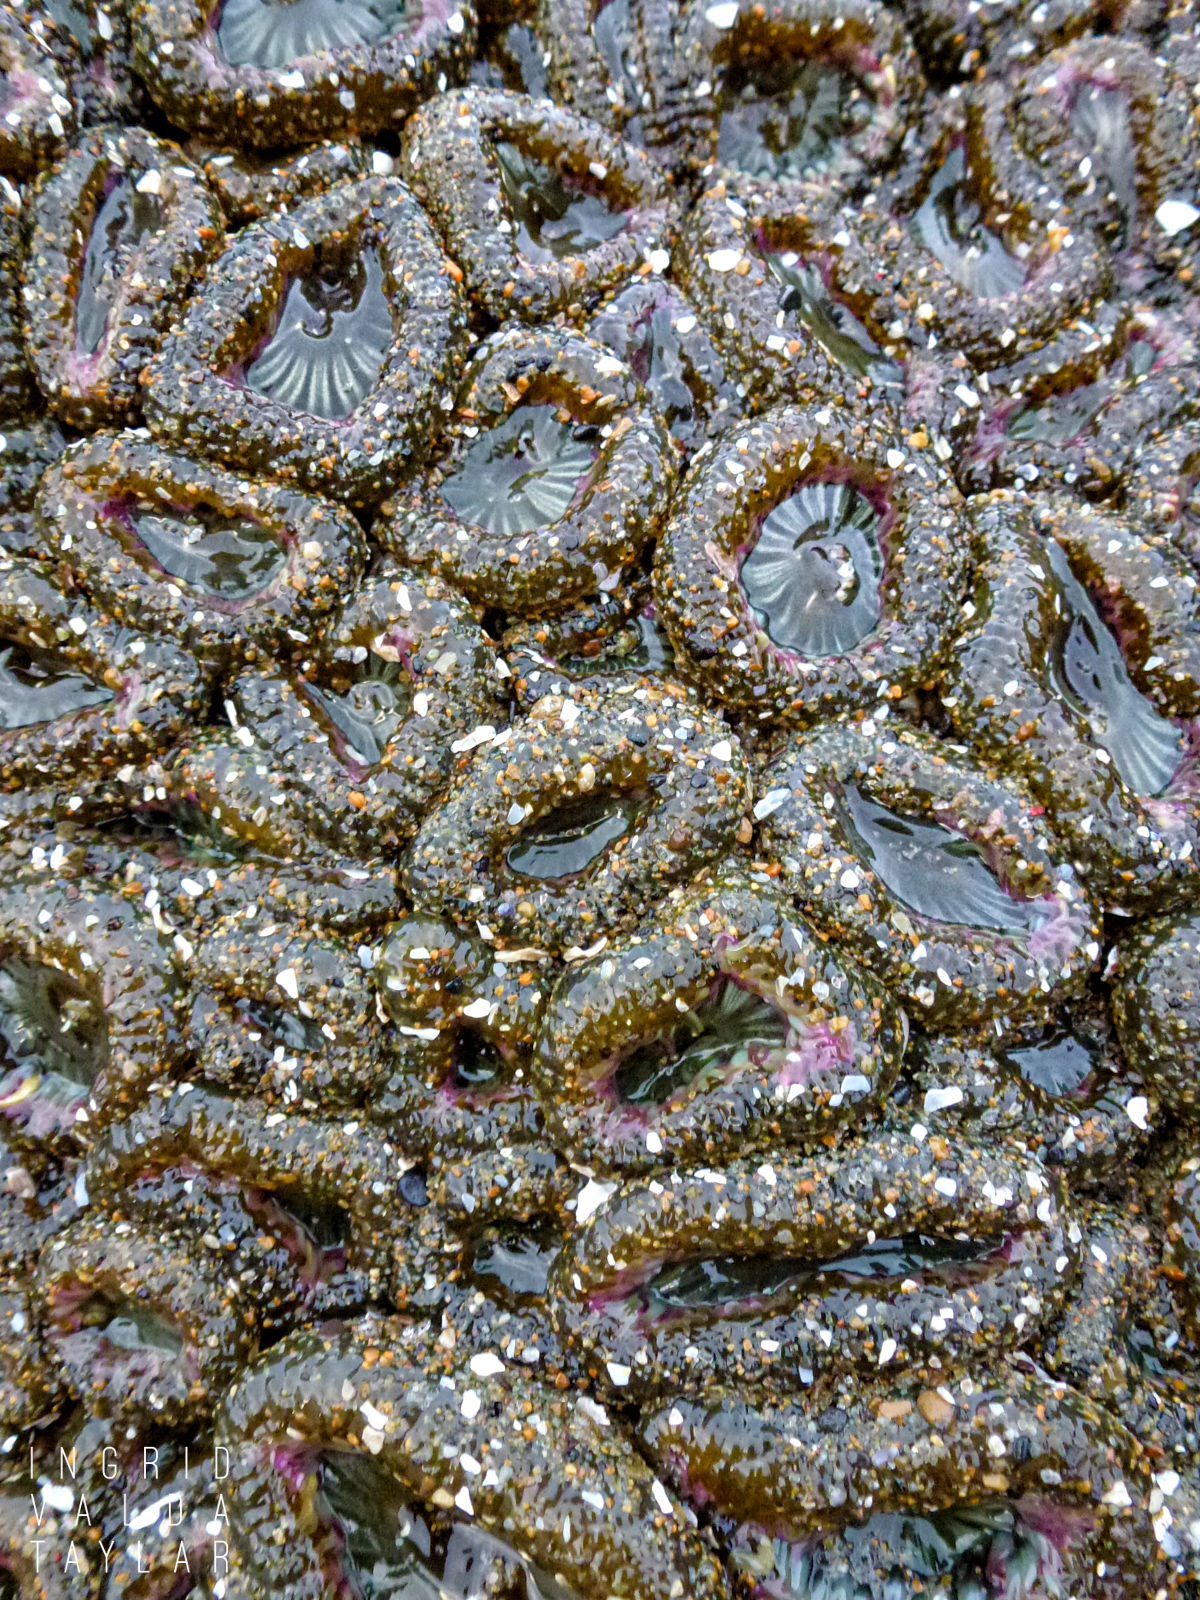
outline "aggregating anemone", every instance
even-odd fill
[[[16,0],[0,6],[0,1600],[1193,1600],[1200,1583],[1200,367],[1199,25],[1188,5],[879,0],[367,0]]]

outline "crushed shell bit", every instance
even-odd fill
[[[225,730],[200,729],[182,744],[169,777],[174,796],[201,809],[228,833],[275,857],[314,855],[369,860],[394,852],[416,831],[432,802],[476,746],[483,717],[495,717],[492,647],[463,599],[439,580],[387,564],[351,595],[341,621],[325,640],[324,659],[305,676],[288,677],[276,672],[244,676],[233,685],[228,702],[237,725]]]
[[[860,705],[868,715],[874,707],[935,675],[950,646],[969,554],[958,523],[959,494],[933,462],[914,473],[897,471],[889,462],[905,463],[892,434],[837,424],[829,413],[783,408],[697,452],[656,555],[655,595],[661,619],[680,662],[734,712],[799,725]]]
[[[237,228],[262,220],[273,213],[284,211],[345,181],[361,179],[381,170],[385,174],[392,172],[392,158],[353,138],[342,141],[325,140],[293,152],[257,154],[212,144],[196,138],[185,146],[188,158],[197,165],[216,194],[229,226]]]
[[[578,1349],[593,1380],[633,1401],[677,1389],[698,1389],[725,1376],[782,1388],[804,1388],[814,1375],[940,1359],[951,1366],[1021,1342],[1054,1317],[1071,1279],[1074,1254],[1059,1207],[1062,1191],[1029,1165],[1021,1148],[948,1136],[918,1143],[910,1133],[866,1131],[809,1157],[779,1152],[715,1167],[688,1168],[611,1188],[571,1236],[551,1272],[551,1310],[561,1337]]]
[[[236,1539],[260,1582],[279,1593],[312,1594],[330,1566],[341,1567],[344,1538],[305,1510],[317,1488],[323,1452],[356,1452],[364,1466],[375,1460],[392,1481],[391,1491],[412,1516],[459,1509],[453,1525],[463,1546],[488,1557],[498,1550],[541,1591],[599,1600],[614,1594],[638,1595],[639,1600],[719,1600],[727,1594],[725,1577],[714,1555],[622,1434],[582,1398],[546,1387],[489,1353],[459,1367],[453,1380],[405,1344],[414,1332],[397,1319],[368,1318],[335,1331],[296,1335],[253,1365],[228,1397],[218,1422],[218,1438],[230,1447]],[[392,1511],[390,1560],[410,1571]],[[282,1543],[259,1538],[259,1526],[287,1529]],[[480,1404],[465,1403],[468,1390]]]
[[[577,1162],[625,1170],[649,1170],[702,1158],[718,1144],[730,1155],[819,1137],[843,1123],[864,1119],[882,1102],[895,1076],[906,1043],[906,1021],[870,976],[818,941],[770,881],[726,868],[710,883],[670,897],[635,933],[608,943],[600,954],[572,964],[550,995],[533,1067],[556,1132]]]
[[[50,11],[38,0],[18,6],[8,3],[0,6],[0,82],[5,110],[0,118],[0,171],[23,181],[58,157],[76,132],[77,111],[70,80],[70,69],[79,59],[73,40],[60,40]],[[59,64],[56,47],[61,44],[68,65]]]
[[[1197,872],[1200,809],[1194,747],[1200,700],[1200,661],[1195,642],[1198,603],[1194,578],[1185,559],[1123,518],[1057,499],[1029,504],[1000,494],[972,505],[979,560],[968,602],[971,614],[938,694],[951,725],[983,758],[1024,781],[1070,850],[1090,891],[1120,909],[1152,908],[1187,892]]]
[[[983,1368],[932,1376],[930,1384],[882,1379],[866,1391],[813,1394],[812,1402],[767,1399],[758,1403],[726,1388],[695,1400],[666,1403],[643,1424],[643,1435],[659,1468],[699,1501],[759,1535],[814,1542],[833,1525],[852,1529],[868,1499],[873,1514],[923,1515],[993,1495],[1009,1496],[1006,1505],[1045,1508],[1035,1522],[1064,1546],[1079,1545],[1076,1570],[1086,1583],[1100,1562],[1115,1581],[1075,1591],[1092,1596],[1144,1593],[1170,1573],[1171,1559],[1152,1528],[1153,1463],[1120,1420],[1073,1390],[1024,1371]],[[1172,1493],[1178,1521],[1155,1526],[1177,1528],[1195,1556],[1196,1487],[1184,1481]]]

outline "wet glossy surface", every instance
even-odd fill
[[[208,594],[231,600],[243,600],[263,590],[276,578],[286,562],[286,553],[278,541],[266,528],[246,518],[226,518],[199,508],[191,512],[163,513],[140,512],[131,519],[138,538],[165,573]]]
[[[314,684],[307,685],[306,692],[345,742],[345,756],[368,766],[375,766],[381,761],[388,744],[410,711],[412,697],[410,681],[402,669],[382,667],[377,676],[364,677],[341,696]]]
[[[525,1595],[530,1600],[573,1600],[571,1590],[533,1567],[510,1546],[464,1518],[452,1519],[413,1507],[396,1479],[368,1456],[352,1451],[326,1452],[319,1467],[320,1497],[325,1514],[333,1518],[345,1537],[343,1568],[361,1600],[482,1600],[483,1595]]]
[[[846,785],[843,800],[849,831],[863,860],[902,904],[933,920],[1006,932],[1027,931],[1048,915],[1044,907],[1010,898],[989,866],[979,846],[959,832],[935,822],[899,815],[866,797],[852,785]]]
[[[750,1301],[769,1301],[783,1292],[823,1291],[863,1284],[889,1286],[909,1278],[960,1284],[986,1268],[1003,1247],[1003,1240],[961,1240],[912,1234],[894,1239],[879,1239],[826,1262],[791,1258],[720,1257],[664,1268],[644,1289],[648,1305],[663,1311],[732,1307]]]
[[[767,1580],[769,1587],[760,1591],[785,1600],[913,1600],[925,1593],[943,1600],[1016,1600],[1020,1596],[1065,1594],[1058,1584],[1063,1565],[1061,1552],[1047,1536],[1022,1518],[1020,1506],[998,1498],[976,1504],[964,1503],[925,1516],[878,1511],[859,1525],[847,1527],[839,1538],[811,1548],[778,1540],[740,1546],[733,1556],[736,1567],[750,1576]]]
[[[561,420],[557,407],[546,405],[524,405],[472,443],[460,468],[443,483],[441,493],[463,521],[500,536],[514,536],[554,526],[565,516],[590,473],[595,462],[594,429]]]
[[[1085,1040],[1060,1029],[1052,1029],[1044,1040],[1036,1044],[998,1052],[998,1059],[1015,1071],[1024,1079],[1047,1094],[1055,1097],[1068,1096],[1083,1086],[1098,1065],[1098,1052]]]
[[[1114,194],[1123,222],[1123,243],[1135,223],[1138,203],[1136,184],[1137,172],[1127,96],[1122,89],[1086,83],[1080,90],[1071,111],[1071,127],[1079,143],[1089,150],[1093,168],[1110,193]]]
[[[629,219],[624,212],[611,210],[602,197],[568,185],[557,173],[529,158],[513,144],[501,141],[496,144],[502,191],[514,221],[517,248],[530,263],[544,263],[586,253],[625,230]]]
[[[125,1352],[152,1351],[174,1357],[183,1352],[184,1342],[177,1328],[166,1319],[130,1300],[123,1300],[115,1305],[103,1298],[99,1298],[82,1309],[82,1325],[96,1327],[109,1344]]]
[[[97,212],[88,241],[80,281],[76,310],[76,335],[80,349],[90,355],[98,350],[104,338],[120,275],[130,253],[142,240],[163,226],[164,208],[160,196],[137,189],[143,173],[118,175]]]
[[[517,1303],[522,1301],[544,1297],[551,1268],[561,1246],[561,1240],[549,1229],[539,1230],[531,1226],[512,1225],[491,1230],[476,1244],[471,1267],[472,1276],[485,1290]]]
[[[17,729],[46,723],[82,710],[107,704],[113,700],[113,692],[76,671],[52,652],[0,641],[0,729]]]
[[[246,370],[246,385],[283,405],[333,422],[350,416],[377,384],[393,337],[391,309],[383,287],[383,266],[376,251],[367,249],[347,260],[320,262],[310,273],[291,282],[275,334]]]
[[[408,0],[282,0],[224,0],[216,32],[222,54],[231,65],[265,68],[284,67],[294,61],[340,47],[376,43],[396,32],[417,8]]]
[[[876,531],[877,516],[865,498],[843,484],[805,484],[766,516],[756,543],[741,565],[741,581],[752,611],[775,644],[802,656],[817,658],[842,654],[860,643],[878,622],[883,559]]]
[[[1025,283],[1026,271],[1022,262],[1008,250],[1003,240],[986,226],[961,147],[954,147],[935,176],[926,199],[910,221],[914,236],[935,256],[952,279],[978,299],[991,299],[1017,292]]]
[[[1086,714],[1097,742],[1105,748],[1122,779],[1138,795],[1156,795],[1167,786],[1182,757],[1183,741],[1179,730],[1160,714],[1132,682],[1118,642],[1097,611],[1094,601],[1072,571],[1068,558],[1056,541],[1048,540],[1045,553],[1064,600],[1062,618],[1051,651],[1056,687],[1067,701]]]
[[[563,803],[528,827],[506,852],[505,859],[511,872],[546,883],[563,883],[579,876],[593,866],[613,845],[633,828],[642,802],[633,796],[598,794]]]

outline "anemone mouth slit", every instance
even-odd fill
[[[109,1055],[108,1021],[98,998],[70,975],[54,967],[10,957],[0,968],[0,1068],[39,1076],[48,1091],[68,1100],[91,1088],[107,1064]]]
[[[961,143],[953,147],[934,177],[925,200],[913,216],[909,225],[917,241],[933,254],[954,282],[978,299],[994,299],[1018,292],[1026,284],[1026,265],[1009,250],[1003,239],[986,225],[984,209]]]
[[[1013,414],[1007,426],[1008,437],[1014,441],[1065,445],[1082,435],[1100,413],[1113,388],[1111,382],[1102,379],[1094,383],[1082,385],[1063,394],[1056,395],[1042,404],[1022,407]]]
[[[552,1223],[535,1220],[527,1224],[506,1224],[488,1229],[475,1241],[469,1273],[473,1280],[490,1295],[517,1306],[544,1300],[551,1269],[561,1249],[561,1235]]]
[[[55,22],[69,32],[79,45],[85,60],[90,59],[95,53],[97,38],[90,19],[85,9],[75,4],[73,0],[47,0],[46,8]]]
[[[264,1037],[274,1045],[282,1045],[285,1050],[311,1054],[324,1053],[326,1041],[317,1022],[263,1001],[241,1003],[239,1011],[252,1042],[258,1043]]]
[[[1046,919],[1047,909],[1041,902],[1015,899],[1006,892],[979,845],[955,829],[925,819],[897,814],[865,796],[855,785],[844,786],[842,806],[845,825],[860,860],[873,871],[902,905],[933,921],[1006,933],[1032,932]]]
[[[51,722],[68,715],[110,703],[114,699],[113,691],[79,672],[55,652],[0,639],[0,730],[13,730]]]
[[[1035,1043],[996,1052],[1000,1063],[1014,1071],[1026,1082],[1053,1098],[1072,1097],[1083,1089],[1099,1066],[1099,1052],[1092,1043],[1063,1028],[1047,1025],[1044,1037]]]
[[[143,175],[121,172],[109,175],[105,196],[93,221],[84,256],[76,305],[76,337],[78,346],[86,355],[94,355],[104,341],[121,273],[131,253],[144,238],[160,230],[164,222],[164,205],[160,195],[144,191],[139,185]]]
[[[316,54],[349,47],[377,44],[401,30],[420,9],[417,0],[223,0],[215,32],[221,53],[231,66],[270,69],[283,67]]]
[[[462,520],[499,537],[512,537],[555,526],[563,519],[590,479],[597,460],[591,425],[575,423],[552,404],[518,406],[511,414],[472,443],[458,470],[441,485],[442,496]]]
[[[732,1071],[748,1063],[761,1064],[786,1046],[789,1033],[786,1017],[759,995],[723,978],[708,998],[686,1014],[668,1031],[638,1045],[621,1063],[614,1074],[614,1089],[621,1102],[645,1107],[662,1105],[685,1088],[699,1089],[722,1080]]]
[[[137,544],[135,553],[150,558],[144,563],[218,601],[239,602],[260,594],[274,582],[286,564],[286,551],[269,529],[248,517],[231,517],[205,506],[107,507],[119,530],[131,532]]]
[[[568,257],[584,255],[626,230],[630,220],[627,212],[611,209],[603,196],[590,191],[577,179],[565,177],[534,160],[509,141],[497,140],[495,145],[502,192],[514,225],[517,250],[532,264],[545,264]]]
[[[1115,198],[1121,221],[1118,245],[1124,247],[1136,222],[1138,208],[1136,155],[1127,93],[1119,87],[1087,82],[1076,95],[1070,114],[1070,126],[1078,141],[1088,150],[1093,166],[1108,184],[1110,192]]]
[[[833,293],[816,266],[804,262],[796,251],[789,250],[768,250],[765,255],[766,266],[780,286],[779,308],[805,326],[830,357],[856,377],[869,377],[884,387],[900,387],[903,383],[903,368],[886,356],[865,326],[848,306]]]
[[[321,1251],[331,1253],[344,1251],[350,1230],[347,1214],[339,1207],[315,1199],[302,1188],[291,1186],[263,1192],[266,1198],[278,1205],[310,1238]]]
[[[687,378],[687,372],[679,337],[673,325],[670,307],[665,305],[647,308],[630,329],[629,344],[625,357],[636,378],[654,394],[659,409],[673,434],[685,434],[695,420],[696,400]]]
[[[308,682],[304,685],[305,693],[317,710],[318,718],[331,732],[345,759],[371,768],[381,762],[392,739],[412,710],[412,681],[401,663],[384,663],[371,656],[370,670],[341,695]]]
[[[591,23],[592,36],[613,84],[618,85],[627,103],[632,106],[637,105],[640,97],[640,91],[632,66],[632,52],[635,36],[634,23],[630,13],[629,0],[600,0]]]
[[[590,873],[618,842],[635,828],[646,800],[641,795],[600,792],[564,801],[531,823],[507,849],[504,860],[508,868],[515,876],[553,885],[567,885]]]
[[[149,1305],[120,1293],[99,1292],[91,1295],[76,1308],[71,1319],[76,1333],[88,1332],[114,1349],[129,1355],[153,1354],[176,1359],[184,1353],[186,1342],[176,1323]]]
[[[471,1028],[461,1028],[455,1039],[448,1082],[452,1089],[467,1093],[487,1091],[504,1084],[508,1076],[508,1064],[499,1049]]]
[[[775,180],[798,180],[822,176],[842,163],[846,138],[864,121],[858,101],[866,99],[857,79],[830,61],[812,58],[801,61],[786,59],[735,64],[726,74],[718,132],[717,161],[751,176]]]
[[[1184,736],[1133,683],[1119,644],[1084,585],[1072,570],[1068,556],[1055,539],[1044,544],[1047,558],[1057,584],[1062,604],[1050,651],[1049,670],[1056,692],[1087,719],[1095,738],[1106,750],[1115,769],[1128,788],[1141,797],[1158,795],[1168,786],[1184,755]]]
[[[533,1564],[510,1545],[472,1522],[428,1509],[378,1460],[357,1450],[325,1449],[316,1464],[317,1514],[341,1533],[343,1573],[362,1600],[482,1600],[482,1596],[525,1596],[527,1600],[580,1600],[573,1589]]]
[[[366,248],[319,251],[311,269],[289,282],[276,328],[245,369],[246,387],[292,410],[306,413],[332,423],[347,420],[379,382],[393,337],[392,312],[384,286],[384,267],[376,249]]]
[[[684,1312],[714,1312],[725,1316],[740,1308],[751,1309],[779,1299],[807,1293],[827,1293],[870,1285],[882,1290],[909,1279],[927,1280],[950,1289],[983,1280],[1007,1261],[1012,1236],[969,1239],[912,1233],[863,1243],[838,1256],[823,1260],[776,1255],[704,1257],[664,1266],[638,1292],[646,1310],[661,1317]]]
[[[765,516],[756,542],[741,564],[741,582],[752,614],[776,646],[804,657],[825,658],[843,654],[858,645],[877,625],[880,615],[880,588],[884,566],[877,513],[865,497],[844,484],[805,484]]]
[[[181,866],[201,866],[206,863],[225,866],[246,856],[247,848],[223,832],[213,818],[192,802],[181,800],[165,805],[148,806],[96,823],[98,834],[116,844],[155,853],[166,864]]]

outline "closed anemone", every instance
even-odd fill
[[[1019,1600],[1034,1595],[1060,1600],[1071,1590],[1063,1584],[1063,1552],[1041,1528],[1046,1521],[1035,1506],[998,1498],[922,1513],[878,1512],[816,1546],[764,1539],[755,1547],[743,1545],[733,1551],[734,1566],[768,1584],[760,1591],[792,1600],[913,1600],[922,1593],[940,1600]],[[1054,1526],[1070,1529],[1072,1520],[1060,1512],[1053,1519]]]
[[[233,601],[245,599],[267,587],[285,564],[286,556],[277,539],[265,528],[246,517],[225,517],[197,507],[186,510],[145,511],[129,517],[137,537],[155,563],[168,575],[211,596]]]
[[[643,802],[637,795],[586,795],[560,804],[539,818],[507,849],[505,861],[512,873],[552,884],[570,882],[587,872],[634,826]]]
[[[756,994],[724,979],[706,1001],[684,1014],[669,1032],[639,1044],[618,1068],[613,1083],[620,1098],[627,1103],[645,1106],[660,1105],[688,1086],[702,1088],[706,1079],[718,1080],[745,1063],[758,1062],[787,1044],[788,1028],[785,1015]]]
[[[525,1596],[527,1600],[573,1600],[574,1592],[548,1574],[536,1569],[510,1546],[483,1529],[412,1505],[398,1480],[368,1456],[347,1450],[328,1450],[319,1464],[320,1509],[335,1523],[344,1540],[341,1565],[355,1592],[366,1600],[476,1600],[485,1595]]]
[[[245,370],[247,386],[285,405],[332,422],[349,417],[379,380],[393,335],[391,311],[383,287],[383,268],[376,250],[367,249],[341,257],[321,256],[310,271],[290,284],[276,330]]]
[[[805,484],[765,517],[756,543],[741,565],[741,582],[754,615],[776,645],[805,657],[830,657],[852,650],[875,626],[880,616],[879,588],[883,573],[883,559],[877,533],[878,517],[869,502],[850,487],[834,484]]]
[[[911,229],[921,244],[936,257],[953,281],[979,299],[999,298],[1020,290],[1027,274],[1021,261],[1009,251],[1002,238],[985,224],[984,213],[962,144],[953,147],[933,179],[924,202],[911,219]]]
[[[267,0],[224,0],[216,33],[224,58],[234,67],[281,68],[299,59],[343,47],[374,44],[396,32],[406,18],[406,0],[286,0],[282,3],[271,3]]]
[[[779,310],[794,316],[808,329],[830,356],[849,372],[860,377],[870,377],[877,383],[893,387],[902,385],[903,375],[900,367],[885,356],[867,329],[850,308],[833,294],[817,267],[804,263],[795,251],[769,251],[765,258],[769,270],[780,286]]]
[[[838,164],[839,144],[850,122],[845,103],[856,87],[852,76],[821,60],[762,64],[752,71],[731,72],[726,79],[718,137],[718,161],[751,176],[779,180],[797,180],[819,176]]]
[[[104,339],[114,298],[127,259],[142,239],[163,227],[164,209],[160,195],[140,186],[145,174],[117,173],[93,222],[82,269],[76,309],[76,331],[79,348],[90,355],[95,353]]]
[[[757,1257],[731,1256],[704,1258],[662,1268],[642,1290],[643,1301],[650,1312],[725,1310],[748,1303],[770,1301],[781,1294],[871,1284],[880,1288],[923,1277],[958,1285],[987,1274],[1006,1242],[1002,1239],[963,1239],[915,1234],[875,1239],[823,1261],[777,1255]]]
[[[464,521],[499,536],[514,536],[555,525],[565,516],[591,472],[597,455],[590,438],[596,430],[560,420],[558,409],[551,405],[520,406],[498,425],[476,440],[467,452],[461,467],[442,484],[442,495]]]
[[[847,830],[861,858],[904,905],[932,920],[1005,932],[1027,931],[1038,927],[1046,916],[1045,908],[1035,903],[1015,900],[1006,893],[977,844],[959,832],[938,822],[899,815],[866,797],[855,785],[846,784],[843,799]]]
[[[530,158],[509,141],[499,140],[495,143],[502,189],[516,226],[515,236],[519,252],[530,262],[541,263],[583,254],[621,233],[629,223],[625,212],[611,210],[603,199]]]
[[[113,698],[112,691],[77,672],[53,652],[0,640],[0,729],[10,730],[42,724],[88,708],[109,703]]]
[[[0,967],[0,1041],[4,1047],[0,1063],[28,1075],[55,1080],[63,1086],[64,1098],[73,1098],[72,1089],[90,1089],[108,1061],[108,1032],[105,1014],[97,1001],[71,976],[53,967],[13,958]]]
[[[1089,594],[1076,577],[1061,546],[1053,538],[1045,544],[1046,555],[1065,603],[1051,654],[1057,689],[1066,700],[1086,713],[1096,739],[1104,746],[1121,778],[1136,795],[1154,796],[1166,788],[1182,758],[1182,735],[1133,684],[1116,638],[1099,614]]]

